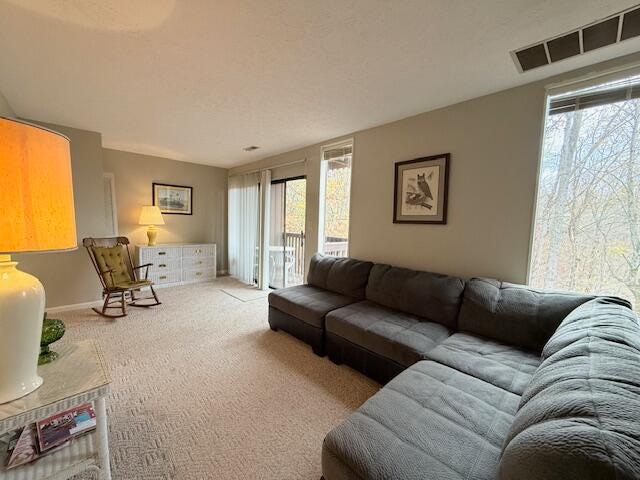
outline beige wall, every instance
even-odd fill
[[[79,248],[71,252],[23,254],[13,256],[20,264],[21,269],[36,276],[44,284],[46,296],[46,304],[48,308],[85,302],[100,299],[100,285],[86,252],[81,246],[82,238],[88,236],[100,236],[105,234],[103,185],[102,180],[103,164],[101,135],[98,133],[39,122],[36,122],[70,137],[75,210]]]
[[[119,233],[130,237],[133,243],[146,241],[145,229],[137,225],[139,206],[151,203],[151,184],[154,180],[194,186],[194,216],[164,216],[167,225],[160,227],[161,241],[182,242],[216,242],[218,246],[218,270],[226,270],[226,222],[227,170],[218,168],[175,161],[113,150],[103,149],[101,135],[93,132],[34,121],[69,137],[71,142],[71,153],[77,233],[79,248],[71,252],[14,255],[21,269],[38,277],[45,287],[47,308],[95,301],[101,299],[101,286],[87,254],[81,243],[83,237],[107,235],[103,181],[103,172],[114,172],[119,220]],[[13,112],[0,94],[0,115],[13,116]]]
[[[189,186],[193,187],[193,215],[164,215],[165,225],[158,226],[159,234],[158,239],[159,243],[183,242],[213,242],[217,244],[217,266],[219,272],[227,269],[226,241],[227,207],[227,183],[228,173],[226,169],[171,160],[164,158],[108,149],[104,149],[104,171],[114,173],[119,230],[119,234],[129,237],[133,244],[147,243],[146,227],[138,225],[140,206],[152,204],[152,183],[156,182]]]
[[[543,81],[508,90],[342,137],[354,139],[350,233],[350,256],[402,266],[465,276],[491,276],[514,282],[526,282],[528,258],[546,84],[640,60],[639,54],[626,57]],[[448,225],[409,225],[392,223],[394,162],[446,152],[451,153]],[[307,158],[305,172],[307,176],[307,262],[317,248],[318,194],[321,146],[340,139],[329,139],[325,142],[232,169],[231,174]]]
[[[0,93],[0,116],[9,117],[14,117],[15,115],[14,111],[13,110],[6,99],[3,95],[1,91]]]
[[[84,236],[102,234],[105,228],[103,218],[104,199],[102,192],[102,152],[101,137],[98,133],[38,122],[33,123],[39,123],[70,138],[77,234],[79,244]],[[43,284],[45,288],[47,307],[72,304],[100,299],[100,285],[84,249],[80,248],[72,252],[23,254],[13,255],[14,260],[18,261],[20,269],[36,276]],[[15,117],[14,112],[0,92],[0,116]]]

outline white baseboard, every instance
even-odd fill
[[[103,302],[102,300],[95,300],[97,301],[86,302],[74,304],[58,306],[54,307],[47,308],[44,310],[48,313],[56,313],[66,311],[78,310],[81,309],[94,307],[98,306],[102,306]]]
[[[44,310],[48,313],[53,313],[83,309],[85,308],[98,307],[103,305],[103,300],[92,301],[80,303],[47,308]],[[202,280],[195,280],[197,281],[185,282],[179,282],[167,284],[155,284],[153,288],[159,289],[184,285],[187,285],[195,283],[202,283]],[[228,270],[221,270],[217,272],[218,276],[224,276],[228,275]],[[204,280],[208,282],[212,280]]]

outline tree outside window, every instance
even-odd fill
[[[550,115],[546,118],[530,270],[530,284],[542,288],[622,296],[640,306],[640,100],[631,97],[625,100],[579,108]]]

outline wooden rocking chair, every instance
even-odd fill
[[[132,262],[129,250],[129,240],[125,237],[111,237],[109,238],[83,238],[83,245],[87,249],[93,265],[100,279],[103,289],[104,303],[102,309],[93,308],[94,311],[103,316],[110,318],[119,318],[127,315],[127,305],[146,308],[161,304],[154,290],[152,281],[148,279],[148,271],[151,263],[135,267]],[[136,297],[144,287],[150,287],[151,295],[143,297]],[[113,314],[107,313],[107,309],[120,309],[119,313]],[[143,268],[146,270],[143,278],[140,273]],[[146,303],[149,299],[154,303]]]

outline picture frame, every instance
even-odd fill
[[[450,158],[450,153],[445,153],[395,163],[393,223],[418,224],[447,224],[448,187]]]
[[[193,211],[193,188],[189,186],[176,185],[152,182],[152,204],[158,206],[162,214],[185,215],[192,215]]]

